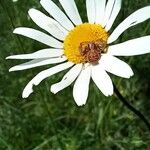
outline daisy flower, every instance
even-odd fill
[[[44,9],[49,13],[51,17],[47,16],[38,10],[34,9],[29,9],[29,15],[31,18],[38,26],[46,31],[46,33],[30,28],[20,27],[15,29],[13,33],[22,35],[40,42],[48,46],[49,47],[30,54],[13,55],[6,58],[9,59],[25,59],[31,61],[13,67],[8,71],[17,71],[50,64],[57,64],[57,65],[41,72],[34,77],[26,86],[23,91],[22,97],[27,98],[33,91],[33,85],[39,85],[44,79],[49,77],[66,69],[70,69],[64,76],[61,81],[51,86],[50,91],[55,94],[70,85],[75,81],[73,88],[73,96],[75,101],[78,106],[82,106],[86,103],[88,96],[90,80],[92,79],[102,93],[106,96],[111,96],[113,93],[113,84],[111,79],[107,73],[110,73],[120,77],[127,78],[133,77],[133,72],[129,65],[116,57],[117,56],[131,56],[149,53],[150,51],[150,36],[146,36],[130,40],[117,44],[113,44],[125,30],[150,18],[150,6],[142,8],[136,11],[119,24],[112,33],[109,32],[121,8],[121,0],[86,0],[86,5],[88,22],[83,23],[74,0],[59,0],[60,4],[62,5],[63,11],[51,0],[41,0],[40,2]]]

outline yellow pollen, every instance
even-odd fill
[[[93,42],[101,39],[102,40],[106,42],[107,42],[108,37],[108,33],[106,31],[101,25],[95,24],[93,24],[86,23],[76,26],[73,30],[72,29],[66,37],[64,43],[64,53],[68,60],[76,64],[80,63],[84,63],[86,62],[85,57],[82,56],[80,52],[80,48],[79,48],[81,43],[86,42]]]

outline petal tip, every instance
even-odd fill
[[[109,93],[108,97],[112,96],[113,95],[113,91],[112,93]]]
[[[58,92],[54,86],[51,86],[50,91],[54,94],[56,94]]]
[[[29,97],[29,95],[25,93],[23,93],[22,95],[22,99],[23,98],[25,99]]]
[[[17,66],[15,66],[11,68],[10,67],[9,72],[18,71],[21,69]]]
[[[26,95],[22,95],[23,100],[24,99],[28,98],[28,96]]]
[[[33,91],[34,90],[25,88],[22,94],[22,98],[28,98],[29,96]]]
[[[109,93],[104,95],[107,97],[113,96],[112,95],[112,93]]]
[[[128,77],[128,79],[132,77],[133,75],[134,77],[134,73],[131,69],[131,72]]]
[[[130,77],[134,76],[134,73],[133,70]]]
[[[28,10],[28,12],[29,16],[30,16],[32,12],[32,8]]]
[[[45,0],[40,0],[41,5],[44,1]]]
[[[77,103],[76,102],[77,106],[81,107],[85,106],[86,103],[82,104],[84,103],[81,104]]]
[[[15,68],[13,67],[9,69],[9,72],[11,72],[15,71]]]
[[[14,34],[19,34],[20,33],[20,29],[23,27],[17,27],[19,28],[15,28],[13,31]]]
[[[9,56],[5,58],[6,60],[11,59],[11,56]]]
[[[28,13],[30,17],[34,14],[32,13],[36,13],[36,9],[32,8],[28,10]]]
[[[17,28],[13,30],[13,33],[16,34],[18,30],[18,28]]]
[[[77,105],[77,106],[81,107],[85,105],[86,104],[86,100],[84,103],[82,100],[80,101],[75,100],[75,101]]]
[[[114,94],[114,90],[112,86],[112,90],[111,90],[106,93],[102,93],[107,97],[109,97],[113,95]]]
[[[30,12],[31,12],[37,9],[31,8],[27,11]]]

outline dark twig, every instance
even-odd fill
[[[140,118],[145,124],[150,131],[150,124],[143,114],[141,114],[141,112],[135,109],[132,105],[127,102],[129,101],[126,101],[126,100],[121,94],[115,85],[114,86],[114,91],[117,96],[122,103],[130,110]]]

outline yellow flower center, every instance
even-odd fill
[[[64,53],[67,58],[68,58],[68,61],[70,61],[76,64],[81,63],[91,62],[92,63],[97,61],[100,59],[101,53],[102,53],[106,52],[107,46],[108,33],[105,30],[101,25],[85,23],[80,25],[76,26],[73,30],[72,29],[66,37],[64,43]]]

